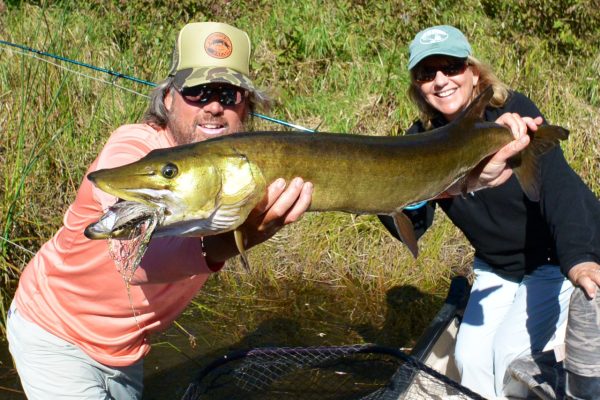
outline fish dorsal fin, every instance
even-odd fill
[[[469,123],[473,124],[478,121],[482,121],[484,112],[494,94],[493,87],[490,85],[483,90],[461,113],[454,121],[459,121],[464,124],[465,123]]]

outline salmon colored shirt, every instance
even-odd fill
[[[51,333],[78,346],[98,362],[112,366],[128,366],[141,359],[150,349],[147,337],[149,333],[164,329],[177,318],[214,270],[218,270],[221,266],[209,268],[202,253],[201,238],[170,237],[151,240],[148,250],[138,269],[150,280],[152,270],[160,269],[164,279],[164,271],[173,271],[173,281],[166,283],[146,283],[130,286],[130,299],[126,285],[109,253],[108,240],[88,240],[82,232],[89,224],[97,221],[107,207],[115,203],[116,198],[101,191],[84,178],[75,200],[65,214],[62,227],[51,240],[45,243],[23,271],[15,297],[16,306],[22,316]],[[98,169],[115,167],[135,161],[154,149],[174,146],[174,140],[167,131],[154,129],[147,125],[124,125],[113,133],[98,157],[89,168],[88,173]],[[181,270],[190,275],[181,279]]]

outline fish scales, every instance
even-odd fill
[[[381,137],[324,133],[309,134],[298,132],[258,132],[238,135],[191,145],[185,149],[190,159],[201,158],[207,153],[218,154],[228,157],[238,154],[245,156],[250,163],[256,164],[268,183],[280,177],[289,180],[298,176],[314,184],[314,189],[310,211],[325,211],[336,210],[357,213],[386,213],[415,202],[433,198],[477,165],[481,160],[512,140],[512,136],[508,130],[497,125],[485,127],[485,129],[473,131],[474,135],[462,135],[458,132],[443,131],[398,137]],[[468,150],[474,142],[479,149],[476,153]],[[457,140],[448,140],[454,133]]]

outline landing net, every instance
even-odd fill
[[[288,348],[264,348],[230,354],[217,360],[203,370],[198,379],[189,386],[182,400],[224,399],[275,399],[366,400],[429,399],[483,399],[480,396],[399,350],[371,345],[357,345],[355,346]]]

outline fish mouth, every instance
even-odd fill
[[[109,208],[105,213],[98,221],[87,226],[83,234],[89,239],[95,240],[106,239],[130,239],[140,235],[144,226],[153,227],[161,224],[164,219],[165,211],[165,207],[152,207],[145,204],[133,201],[119,201]]]

